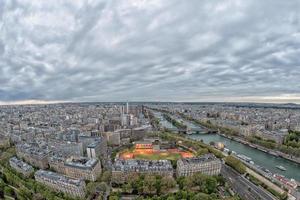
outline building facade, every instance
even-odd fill
[[[96,181],[97,177],[102,174],[101,173],[102,169],[101,168],[101,164],[99,160],[97,159],[90,158],[84,157],[76,158],[70,157],[72,158],[67,159],[65,163],[64,164],[65,170],[65,174],[70,177],[76,178],[80,178],[91,181]]]
[[[18,157],[23,159],[30,164],[41,169],[47,169],[48,167],[48,153],[50,153],[46,150],[26,143],[24,144],[18,144],[16,147],[16,153]]]
[[[65,174],[65,167],[64,162],[65,164],[65,158],[58,155],[53,155],[48,158],[49,165],[51,170],[53,170],[59,173]]]
[[[177,162],[177,166],[176,173],[177,177],[184,176],[190,176],[194,174],[199,172],[208,175],[216,175],[220,174],[222,164],[220,159],[216,158],[213,154],[207,154],[205,155],[200,157],[192,158],[183,158],[178,160]]]
[[[112,182],[118,183],[122,183],[128,181],[133,175],[144,174],[158,175],[163,176],[167,176],[172,177],[173,175],[173,168],[171,162],[167,160],[159,160],[155,161],[149,160],[138,160],[134,159],[130,160],[125,160],[120,159],[116,160],[112,168]]]
[[[29,177],[32,173],[33,175],[34,170],[33,167],[26,163],[21,160],[20,160],[15,157],[13,157],[9,159],[9,162],[10,166],[18,172],[23,174],[24,176]]]
[[[65,193],[73,197],[79,197],[83,198],[85,195],[85,182],[82,180],[70,178],[50,171],[40,170],[38,170],[35,174],[35,179],[36,181],[45,185],[51,188],[56,191]]]
[[[87,146],[86,150],[87,152],[87,156],[90,158],[101,158],[99,159],[103,160],[107,158],[107,143],[106,138],[102,137],[97,140],[93,142],[88,145]]]

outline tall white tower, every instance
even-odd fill
[[[129,103],[127,101],[126,106],[126,113],[129,114]]]

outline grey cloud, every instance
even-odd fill
[[[198,101],[255,97],[291,95],[300,96],[300,62],[299,58],[300,48],[300,2],[292,1],[268,0],[264,1],[254,0],[232,0],[228,1],[206,0],[200,1],[166,0],[141,1],[137,0],[81,1],[65,0],[61,1],[15,0],[5,0],[0,2],[0,101],[11,101],[33,99],[44,100],[91,101],[159,100],[180,101]]]

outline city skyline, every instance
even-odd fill
[[[70,102],[147,101],[188,102],[235,102],[300,103],[300,64],[298,56],[300,52],[300,3],[296,1],[285,2],[279,1],[243,1],[235,0],[223,2],[215,1],[69,1],[59,1],[43,2],[30,0],[14,1],[5,0],[0,3],[0,104],[29,104]]]

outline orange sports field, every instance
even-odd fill
[[[127,150],[120,153],[120,158],[125,159],[137,159],[156,160],[164,159],[171,160],[176,160],[182,158],[187,158],[194,157],[194,154],[190,152],[177,149],[157,150],[153,150],[152,148],[146,149],[136,149],[136,148],[133,150]]]

